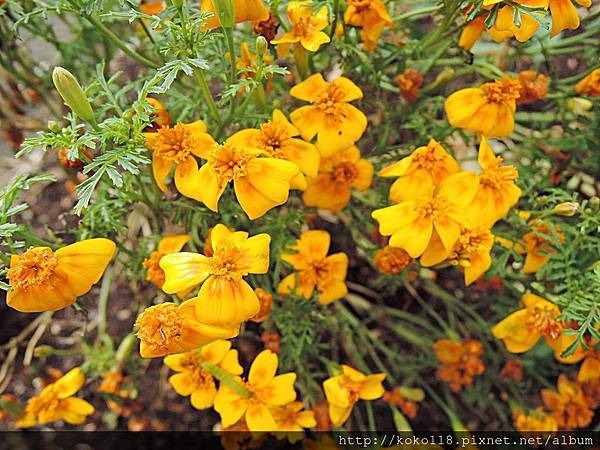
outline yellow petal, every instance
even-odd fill
[[[190,401],[192,406],[196,409],[200,410],[212,407],[214,403],[214,401],[217,391],[213,383],[208,385],[203,385],[196,390],[191,393]]]
[[[221,384],[217,393],[214,399],[214,408],[221,416],[222,427],[226,428],[234,424],[240,420],[245,413],[248,406],[248,400],[241,398],[232,390],[228,388],[225,384]]]
[[[185,396],[191,395],[194,390],[197,386],[192,377],[191,372],[185,372],[183,373],[178,373],[170,376],[168,380],[178,395]]]
[[[273,431],[277,429],[277,425],[267,407],[261,403],[249,403],[245,416],[247,427],[251,432],[264,431]]]
[[[179,252],[183,247],[190,239],[190,235],[171,235],[169,236],[165,236],[159,243],[157,249],[159,253],[166,254],[172,253]]]
[[[511,314],[494,326],[491,330],[493,335],[497,338],[503,340],[509,352],[514,353],[522,353],[529,350],[536,344],[540,337],[540,333],[531,330],[527,327],[528,311],[524,309]]]
[[[227,183],[221,185],[216,174],[212,169],[209,164],[204,164],[197,173],[197,183],[203,194],[202,201],[211,211],[218,212],[218,202],[226,187],[227,187]]]
[[[290,95],[301,100],[312,102],[319,100],[318,94],[328,85],[321,74],[317,73],[309,77],[305,80],[291,88]]]
[[[579,27],[580,21],[577,11],[571,0],[550,0],[549,4],[552,20],[552,27],[551,36],[553,37],[565,29],[576,29]]]
[[[203,359],[217,366],[225,357],[229,351],[231,347],[231,342],[224,340],[218,340],[204,346],[200,349],[200,354]]]
[[[167,188],[164,181],[168,175],[173,165],[172,161],[157,157],[153,153],[152,160],[152,167],[154,180],[161,191],[166,192]],[[155,132],[151,134],[156,134]]]
[[[186,197],[202,202],[203,200],[203,187],[199,181],[198,172],[198,164],[194,157],[189,156],[186,160],[176,165],[174,179],[177,190]]]
[[[294,389],[294,385],[296,378],[296,373],[287,373],[273,377],[264,388],[265,392],[269,392],[268,399],[268,403],[271,405],[281,406],[290,403],[296,399],[296,393]]]
[[[259,388],[267,385],[274,379],[278,366],[278,355],[267,349],[258,354],[254,360],[251,366],[248,378],[249,383],[251,383],[254,388]]]
[[[165,274],[165,282],[162,288],[164,292],[171,294],[196,286],[203,282],[209,275],[210,258],[196,253],[186,252],[166,254],[160,259],[159,264]]]
[[[379,398],[383,396],[384,390],[382,383],[386,376],[385,374],[375,374],[373,375],[368,375],[362,383],[359,394],[360,398],[364,400],[374,400]]]
[[[243,280],[232,280],[222,279],[212,276],[202,286],[198,295],[198,300],[196,308],[196,314],[199,321],[209,324],[226,325],[244,322],[257,313],[260,308],[260,303],[253,289]]]
[[[59,398],[64,399],[73,395],[80,390],[83,385],[84,385],[85,379],[84,375],[81,369],[79,367],[71,370],[54,383],[53,386]]]

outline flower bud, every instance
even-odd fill
[[[447,68],[440,72],[435,79],[428,88],[432,89],[436,88],[447,81],[449,81],[454,76],[455,72],[455,70],[451,68]]]
[[[223,28],[233,28],[235,22],[234,19],[234,9],[233,0],[213,0],[213,3],[216,14]]]
[[[34,356],[39,358],[49,356],[53,354],[54,352],[54,348],[48,345],[39,345],[41,346],[37,346],[34,350]]]
[[[52,76],[54,85],[67,106],[77,115],[86,121],[91,123],[95,121],[92,108],[86,96],[76,78],[67,70],[61,67],[55,67]]]
[[[53,132],[56,133],[60,132],[61,128],[59,124],[55,121],[53,120],[49,120],[47,124],[47,126],[48,130]]]
[[[567,104],[567,108],[570,112],[574,112],[576,114],[583,114],[588,111],[592,108],[593,104],[590,100],[583,98],[579,97],[576,97],[568,99]]]
[[[579,208],[579,203],[575,202],[563,202],[553,207],[553,213],[557,215],[568,217],[574,216],[577,212]]]
[[[268,48],[268,43],[264,36],[258,36],[256,40],[256,44],[255,45],[256,51],[259,56],[263,56],[266,52]]]

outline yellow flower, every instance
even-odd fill
[[[270,236],[264,233],[249,238],[247,232],[241,231],[232,232],[225,225],[219,224],[211,230],[211,240],[213,253],[211,257],[195,253],[184,252],[180,253],[172,253],[163,257],[160,262],[160,266],[164,270],[166,279],[162,289],[167,293],[175,293],[202,284],[198,296],[190,300],[196,304],[196,314],[199,320],[204,323],[232,327],[254,316],[260,309],[259,301],[254,291],[242,277],[251,274],[263,274],[268,272]]]
[[[236,23],[251,21],[261,21],[269,19],[269,10],[264,4],[262,0],[232,0],[235,24]],[[216,13],[213,2],[215,0],[201,0],[201,6],[200,8],[202,12],[209,12],[214,15],[206,20],[204,26],[207,29],[214,29],[220,27],[221,23]]]
[[[456,243],[450,252],[445,249],[437,233],[434,234],[431,243],[425,251],[420,260],[421,265],[428,267],[439,263],[446,259],[453,265],[462,267],[464,271],[465,284],[470,285],[485,273],[491,265],[492,260],[490,254],[494,241],[494,236],[487,228],[481,227],[476,227],[472,229],[462,227],[460,234]]]
[[[269,210],[286,202],[294,180],[300,172],[299,166],[289,161],[272,157],[265,151],[248,145],[240,141],[239,136],[231,136],[223,145],[215,144],[204,149],[201,155],[207,161],[198,172],[196,186],[201,193],[199,200],[214,212],[218,212],[218,201],[229,183],[233,182],[236,197],[241,207],[251,220],[261,217]]]
[[[521,23],[518,27],[514,22],[514,16],[515,10],[513,6],[509,5],[504,5],[499,10],[494,26],[487,31],[494,41],[501,42],[507,38],[514,37],[520,42],[524,42],[530,39],[535,33],[539,26],[538,22],[528,14],[520,14]],[[541,0],[545,5],[539,5],[547,8],[547,0]],[[515,3],[526,4],[532,2],[518,1]]]
[[[271,41],[271,44],[288,46],[292,44],[300,45],[305,49],[312,52],[316,52],[322,44],[330,42],[329,36],[322,31],[328,24],[328,14],[327,7],[323,6],[314,16],[312,13],[311,1],[289,1],[287,8],[288,16],[291,23],[291,30],[283,35],[279,38]]]
[[[562,31],[566,29],[576,30],[580,24],[580,20],[576,9],[571,0],[549,0],[549,5],[552,18],[552,25],[551,36],[554,37]],[[591,7],[591,0],[576,0],[579,6],[587,8]]]
[[[303,402],[295,401],[286,405],[273,408],[271,412],[277,425],[275,436],[280,439],[286,436],[290,443],[295,443],[303,438],[303,432],[305,428],[314,428],[317,424],[312,410],[304,410]]]
[[[195,349],[218,339],[227,339],[237,336],[239,329],[239,325],[223,326],[201,323],[196,315],[196,305],[191,299],[179,305],[169,302],[152,306],[144,310],[137,319],[134,325],[137,330],[136,336],[140,339],[140,355],[144,358],[152,358],[174,353],[181,353]]]
[[[392,26],[392,20],[387,11],[385,6],[381,0],[350,0],[344,15],[344,22],[349,25],[363,28],[360,33],[365,49],[369,51],[374,49],[380,36],[386,27]]]
[[[460,166],[452,156],[435,140],[431,139],[427,146],[418,147],[408,156],[398,162],[386,167],[379,172],[379,176],[386,177],[399,177],[390,187],[390,200],[394,202],[401,202],[407,200],[413,200],[421,196],[435,185],[439,184],[449,176],[460,171]]]
[[[220,415],[223,428],[229,427],[244,418],[248,428],[251,432],[260,431],[272,431],[277,429],[277,425],[271,411],[273,407],[282,406],[293,402],[296,398],[294,387],[296,373],[288,373],[276,376],[278,365],[278,356],[269,350],[263,350],[255,359],[249,371],[248,379],[245,383],[241,378],[235,379],[247,390],[247,395],[242,396],[240,392],[222,382],[214,401],[214,408]]]
[[[92,285],[98,282],[115,252],[116,246],[112,241],[102,238],[84,240],[64,247],[55,252],[47,247],[31,247],[21,255],[12,255],[7,275],[12,290],[7,293],[6,300],[8,306],[22,312],[55,311],[66,307],[74,303],[78,297],[83,295],[91,289]]]
[[[318,289],[318,301],[322,304],[328,304],[347,295],[347,287],[345,283],[348,263],[348,256],[342,252],[327,256],[330,244],[330,234],[323,230],[311,230],[302,233],[301,237],[291,249],[298,252],[294,254],[282,253],[281,258],[293,266],[298,271],[285,277],[278,286],[278,294],[288,294],[294,291],[305,298],[310,299],[315,289]]]
[[[514,126],[514,115],[516,108],[516,100],[520,94],[520,84],[518,80],[505,77],[501,80],[484,84],[477,88],[465,88],[451,94],[444,103],[449,122],[454,126],[478,132],[486,136],[504,137],[512,133]]]
[[[143,265],[147,270],[146,280],[151,282],[161,289],[165,281],[165,277],[163,269],[159,266],[160,259],[167,254],[179,252],[190,239],[189,235],[172,235],[163,237],[158,245],[157,250],[153,251],[148,258],[143,261]]]
[[[169,378],[169,382],[178,394],[184,396],[191,396],[190,400],[193,407],[199,410],[212,407],[217,391],[214,379],[210,372],[204,367],[208,364],[219,367],[232,375],[241,375],[243,370],[238,361],[238,351],[231,348],[231,341],[218,340],[193,351],[164,357],[164,364],[173,370],[177,372]]]
[[[174,165],[176,166],[174,180],[178,191],[184,196],[201,201],[203,191],[196,181],[196,175],[198,171],[198,164],[194,156],[202,156],[205,150],[214,144],[212,137],[206,133],[206,125],[201,120],[188,124],[177,123],[174,127],[165,126],[160,128],[155,132],[146,133],[146,147],[152,151],[152,166],[154,178],[159,188],[165,193],[166,189],[165,180]]]
[[[524,265],[522,269],[524,273],[535,273],[540,270],[543,265],[545,265],[552,255],[558,253],[552,240],[544,235],[549,235],[557,238],[561,244],[564,240],[564,235],[557,225],[554,230],[547,223],[540,222],[532,227],[532,232],[525,234],[522,239],[526,254]],[[522,250],[522,246],[517,245],[516,251]]]
[[[250,52],[248,42],[242,42],[240,46],[240,57],[236,56],[236,65],[237,69],[243,71],[240,76],[243,78],[254,78],[256,73],[257,65],[257,60],[258,56]],[[272,60],[271,56],[266,52],[262,57],[263,63],[266,65],[270,64]],[[228,60],[231,57],[228,52],[227,56]]]
[[[469,218],[472,224],[476,224],[491,228],[497,221],[506,216],[510,208],[516,204],[521,195],[521,189],[514,183],[519,175],[517,169],[511,165],[501,166],[503,158],[495,156],[485,137],[482,136],[479,151],[478,161],[483,170],[479,176],[479,189],[469,208]]]
[[[369,161],[362,159],[358,148],[354,146],[349,149],[337,152],[330,157],[321,159],[318,177],[309,181],[309,185],[303,193],[303,201],[306,206],[325,209],[333,212],[337,212],[344,208],[350,201],[352,188],[362,192],[367,190],[371,184],[373,172],[373,166]]]
[[[405,249],[412,258],[416,258],[422,255],[430,243],[434,230],[437,232],[444,248],[448,252],[452,250],[460,235],[461,226],[468,226],[466,215],[466,207],[471,203],[478,189],[478,180],[475,174],[468,172],[460,172],[445,179],[437,186],[423,192],[423,196],[414,200],[409,200],[381,209],[373,211],[372,217],[379,222],[379,230],[382,235],[391,237],[388,245]]]
[[[87,417],[95,412],[94,408],[91,404],[84,400],[73,396],[81,389],[85,382],[85,378],[80,368],[76,368],[71,370],[55,382],[45,387],[41,393],[37,396],[29,399],[23,417],[18,420],[16,425],[21,428],[24,427],[31,427],[37,424],[45,424],[59,420],[63,420],[72,425],[78,425],[83,423]]]
[[[497,338],[503,340],[509,352],[514,353],[523,353],[533,348],[542,335],[549,342],[557,339],[561,336],[563,325],[556,319],[560,313],[560,308],[547,300],[529,293],[523,295],[522,300],[525,307],[511,314],[504,319],[492,328],[492,334]]]
[[[473,47],[476,42],[480,37],[486,28],[484,16],[478,16],[471,21],[466,24],[462,31],[459,39],[458,46],[468,51]]]
[[[329,404],[329,413],[332,424],[336,427],[341,426],[348,418],[354,406],[359,399],[366,400],[374,400],[382,397],[384,393],[384,389],[382,383],[386,376],[382,373],[370,375],[365,375],[349,366],[342,364],[342,374],[334,376],[324,381],[323,385],[326,397]]]
[[[291,124],[280,110],[274,109],[271,121],[261,124],[260,129],[246,129],[239,131],[230,137],[228,141],[233,145],[256,148],[265,152],[268,157],[285,160],[295,163],[301,171],[292,181],[290,186],[294,189],[306,189],[306,177],[316,177],[318,172],[320,157],[319,153],[314,145],[297,138],[300,133],[297,128]]]
[[[313,104],[301,107],[291,113],[291,121],[298,129],[305,140],[310,141],[317,135],[316,145],[323,157],[327,157],[339,151],[350,148],[361,137],[367,126],[367,118],[361,111],[348,102],[362,98],[362,91],[348,78],[340,77],[330,82],[326,82],[321,74],[314,74],[291,89],[289,94],[296,98]]]
[[[598,380],[600,377],[600,349],[594,349],[593,347],[588,350],[584,360],[581,365],[579,371],[577,375],[577,381],[581,383],[592,382]]]
[[[541,407],[528,412],[527,414],[521,411],[516,411],[514,414],[514,425],[516,430],[529,436],[531,432],[556,432],[558,428],[557,422],[552,416],[545,413]]]
[[[586,94],[592,96],[600,96],[600,68],[597,68],[579,82],[576,86],[575,90],[577,94]]]

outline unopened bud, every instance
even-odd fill
[[[256,44],[255,45],[256,51],[259,56],[263,56],[266,52],[268,48],[268,43],[265,37],[261,36],[258,36],[256,40]]]
[[[54,132],[54,133],[58,133],[61,129],[60,125],[56,122],[52,120],[49,120],[47,126],[48,130]]]
[[[54,348],[48,345],[39,345],[41,346],[37,346],[34,350],[34,356],[39,358],[40,357],[44,357],[52,355],[54,352]]]
[[[83,90],[75,77],[67,70],[61,67],[55,67],[52,77],[54,85],[67,106],[77,115],[87,122],[91,123],[95,122],[92,108]]]
[[[584,98],[579,97],[570,98],[567,102],[567,109],[571,112],[581,115],[588,111],[593,107],[593,103],[589,100]]]
[[[454,69],[450,68],[447,68],[440,72],[435,79],[431,84],[429,87],[431,89],[435,88],[439,86],[449,80],[453,77],[455,73]]]
[[[553,207],[553,213],[560,216],[571,217],[575,215],[578,211],[580,205],[576,202],[563,202]]]
[[[342,38],[344,35],[344,26],[342,22],[340,21],[339,21],[336,26],[335,31],[335,36],[339,38]]]

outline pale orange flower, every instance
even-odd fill
[[[590,96],[600,96],[600,68],[597,68],[579,82],[576,86],[575,90],[577,94],[586,94]]]

